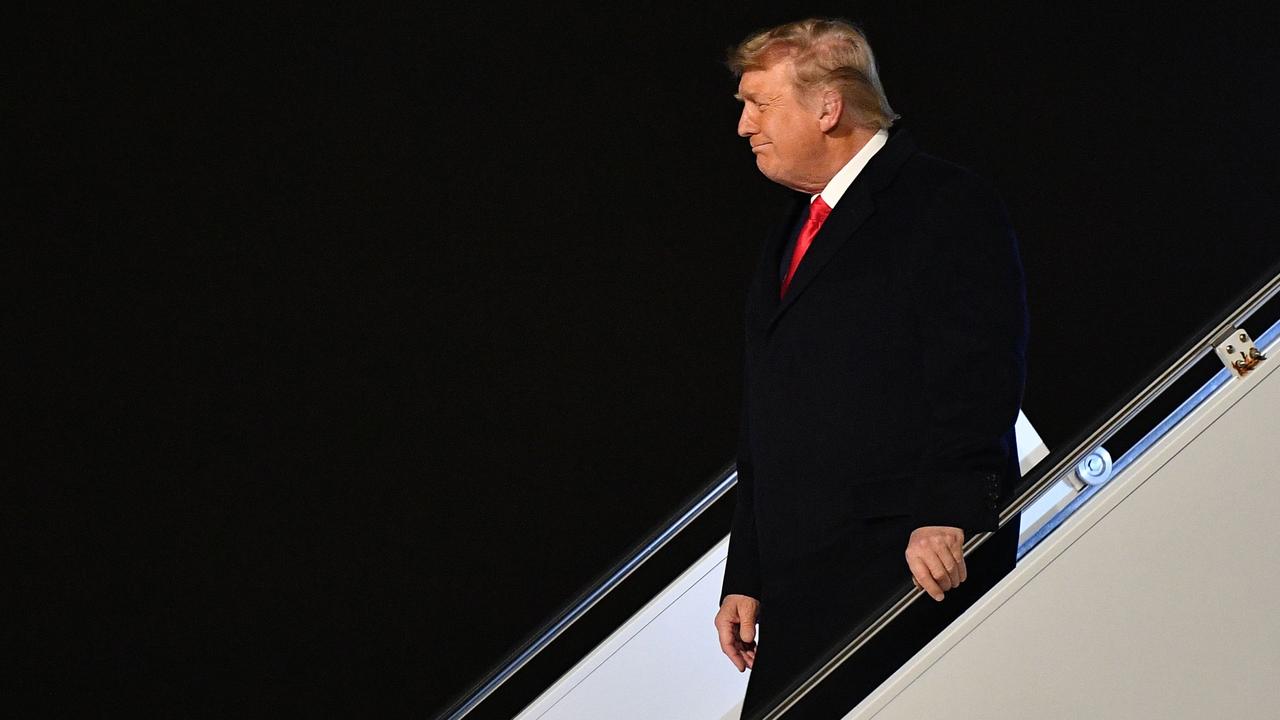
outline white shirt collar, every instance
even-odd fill
[[[811,196],[811,202],[820,195],[829,207],[834,208],[849,187],[872,157],[886,144],[889,136],[887,130],[881,129],[870,139],[864,145],[829,182],[819,195]]]

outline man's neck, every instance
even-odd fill
[[[874,156],[888,141],[888,132],[877,130],[850,159],[833,175],[820,192],[827,205],[834,208],[854,181]]]
[[[820,172],[809,178],[803,187],[792,187],[794,189],[813,194],[821,192],[831,180],[877,133],[877,129],[851,125],[848,129],[841,128],[826,137],[826,146],[823,151],[823,162]]]

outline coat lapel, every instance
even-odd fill
[[[799,193],[794,193],[792,202],[783,221],[776,226],[769,236],[764,246],[760,262],[761,275],[760,280],[764,317],[771,319],[778,309],[780,288],[779,267],[782,252],[794,233],[810,196]]]
[[[855,181],[821,227],[796,270],[786,294],[780,301],[770,323],[771,328],[803,292],[810,282],[872,213],[874,206],[865,185]],[[778,290],[775,286],[775,297]]]
[[[873,194],[891,181],[907,158],[916,152],[916,146],[905,130],[897,130],[891,134],[889,141],[870,161],[837,204],[815,237],[794,275],[785,297],[776,303],[776,308],[768,324],[770,330],[803,293],[812,280],[875,211]],[[772,285],[766,278],[765,289],[772,292],[773,299],[778,299],[779,285],[777,278],[778,255],[787,236],[784,230],[780,237],[777,232],[771,243],[771,254],[767,256],[775,259],[771,267],[766,268],[773,279]]]
[[[787,244],[804,208],[804,203],[810,196],[796,192],[794,201],[788,207],[786,217],[774,227],[765,239],[756,271],[753,292],[756,315],[760,322],[769,323],[778,312],[778,292],[781,288],[778,278],[778,265],[782,260],[782,250]]]

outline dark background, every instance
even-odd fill
[[[18,23],[9,148],[16,171],[5,221],[11,282],[3,309],[10,450],[3,453],[2,536],[13,594],[0,670],[22,697],[45,705],[219,716],[235,711],[430,714],[455,699],[732,460],[737,415],[743,292],[765,229],[785,198],[759,174],[736,128],[735,82],[721,63],[725,49],[755,29],[811,14],[847,16],[866,25],[890,100],[924,148],[995,179],[1021,238],[1032,317],[1026,411],[1051,448],[1075,436],[1279,259],[1280,186],[1276,19],[1261,6],[1086,9],[1064,4],[958,5],[873,2],[606,7],[459,5],[321,9],[305,3],[240,12],[198,5],[134,4],[106,15],[43,8]]]

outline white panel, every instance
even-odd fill
[[[998,719],[1271,718],[1279,717],[1280,625],[1276,612],[1280,590],[1276,529],[1280,514],[1280,450],[1275,415],[1280,406],[1280,378],[1271,361],[1217,394],[1082,507],[993,590],[846,717],[859,720]],[[1274,345],[1265,351],[1274,358],[1280,348]]]
[[[1037,464],[1047,456],[1049,452],[1038,433],[1020,409],[1015,425],[1015,436],[1020,458],[1020,471],[1024,476]]]
[[[657,718],[707,718],[736,717],[749,675],[737,671],[720,651],[713,623],[722,581],[727,545],[727,537],[678,578],[618,631],[518,716],[518,720],[581,720],[589,717],[614,720],[653,720]]]

